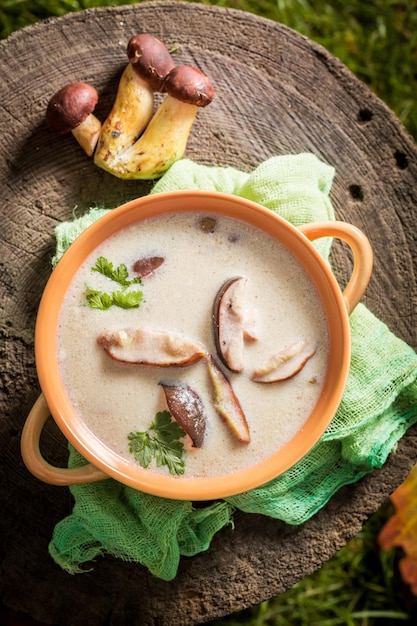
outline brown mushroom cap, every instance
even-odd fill
[[[150,34],[142,33],[132,37],[128,43],[127,50],[127,55],[131,64],[138,75],[149,83],[152,89],[156,91],[163,91],[164,87],[164,79],[167,74],[175,65],[170,53],[162,41]]]
[[[54,132],[61,134],[71,131],[79,125],[93,112],[98,101],[98,94],[95,88],[88,84],[81,82],[74,82],[65,86],[56,93],[51,99],[48,104],[46,114],[46,120],[49,128]]]
[[[214,88],[209,78],[200,70],[195,67],[187,65],[177,65],[167,75],[164,82],[165,89],[169,96],[174,97],[183,102],[201,107],[207,106],[214,99]]]

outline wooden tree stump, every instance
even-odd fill
[[[410,429],[384,467],[357,483],[340,490],[320,513],[299,528],[256,515],[237,513],[234,527],[220,531],[207,552],[181,562],[178,578],[168,584],[154,578],[143,567],[109,558],[98,560],[91,572],[71,577],[55,565],[46,550],[55,524],[71,512],[72,502],[68,489],[45,485],[29,475],[20,458],[20,436],[27,414],[39,392],[34,362],[33,337],[38,302],[51,270],[55,226],[94,205],[115,206],[149,191],[150,184],[117,180],[94,166],[71,137],[52,136],[43,120],[50,95],[67,82],[82,80],[94,84],[101,95],[97,115],[103,119],[110,108],[126,58],[125,49],[128,39],[137,32],[152,32],[170,47],[178,46],[177,60],[204,68],[216,86],[216,99],[195,122],[187,151],[189,157],[205,164],[232,166],[248,171],[271,155],[311,151],[335,167],[337,172],[331,198],[339,218],[360,226],[369,236],[375,251],[375,269],[365,300],[366,305],[399,336],[417,349],[417,257],[415,212],[417,204],[417,151],[413,141],[390,110],[326,50],[280,24],[242,12],[165,0],[132,6],[90,10],[47,21],[19,31],[0,43],[1,91],[0,141],[2,358],[1,369],[1,481],[2,597],[4,604],[49,624],[68,625],[85,624],[174,626],[200,623],[246,607],[282,592],[320,566],[360,529],[363,523],[404,479],[417,458],[417,428]],[[66,443],[51,423],[41,441],[52,462],[65,463]],[[343,282],[351,264],[341,245],[334,253],[335,274]]]

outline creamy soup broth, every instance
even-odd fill
[[[327,326],[322,306],[311,280],[285,247],[263,232],[232,218],[215,217],[215,230],[201,227],[212,222],[200,215],[184,213],[146,219],[114,235],[93,252],[75,275],[65,298],[60,315],[57,337],[57,349],[61,375],[71,401],[92,432],[117,454],[136,463],[128,449],[128,432],[147,430],[157,411],[168,410],[160,381],[178,380],[186,383],[198,393],[204,405],[207,423],[203,446],[196,450],[186,440],[185,477],[196,477],[223,475],[257,463],[284,445],[301,429],[318,398],[323,384],[328,356]],[[97,336],[104,331],[141,327],[175,333],[202,342],[210,353],[215,354],[212,313],[214,299],[223,283],[234,275],[247,277],[247,304],[255,310],[258,340],[244,343],[245,368],[238,375],[224,370],[245,413],[251,436],[250,444],[238,443],[212,405],[212,392],[204,359],[188,367],[160,367],[124,364],[112,360],[97,342]],[[137,259],[149,256],[164,257],[162,265],[142,281],[143,301],[138,309],[123,310],[114,306],[105,311],[89,308],[85,298],[86,286],[107,291],[114,289],[107,278],[90,270],[99,256],[104,256],[116,266],[124,262],[132,277],[131,268]],[[297,375],[286,381],[268,384],[251,382],[248,374],[274,353],[303,337],[315,342],[318,350]],[[167,472],[166,467],[155,471]]]

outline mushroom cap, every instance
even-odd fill
[[[164,82],[165,86],[165,90],[170,96],[174,97],[183,102],[201,107],[207,106],[214,99],[214,88],[209,78],[200,70],[194,66],[186,65],[177,65],[167,75]]]
[[[143,79],[147,81],[152,89],[156,91],[164,91],[164,79],[167,74],[175,65],[170,53],[164,43],[156,37],[150,34],[145,33],[141,33],[134,36],[129,40],[127,48],[127,55],[136,73]]]
[[[79,125],[93,112],[98,101],[98,94],[95,88],[87,83],[79,82],[75,82],[67,85],[60,89],[51,99],[48,104],[46,114],[46,120],[49,128],[54,132],[61,134],[71,131]]]

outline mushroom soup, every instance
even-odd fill
[[[319,397],[325,378],[328,356],[327,324],[321,302],[311,279],[286,248],[267,234],[237,219],[194,213],[173,213],[144,220],[117,233],[100,245],[76,273],[63,302],[57,334],[57,349],[61,376],[71,401],[93,434],[119,455],[138,464],[129,447],[129,433],[151,433],[150,426],[158,413],[182,427],[183,471],[186,477],[220,476],[256,464],[283,446],[302,428]],[[168,469],[151,460],[148,468],[166,473]]]

